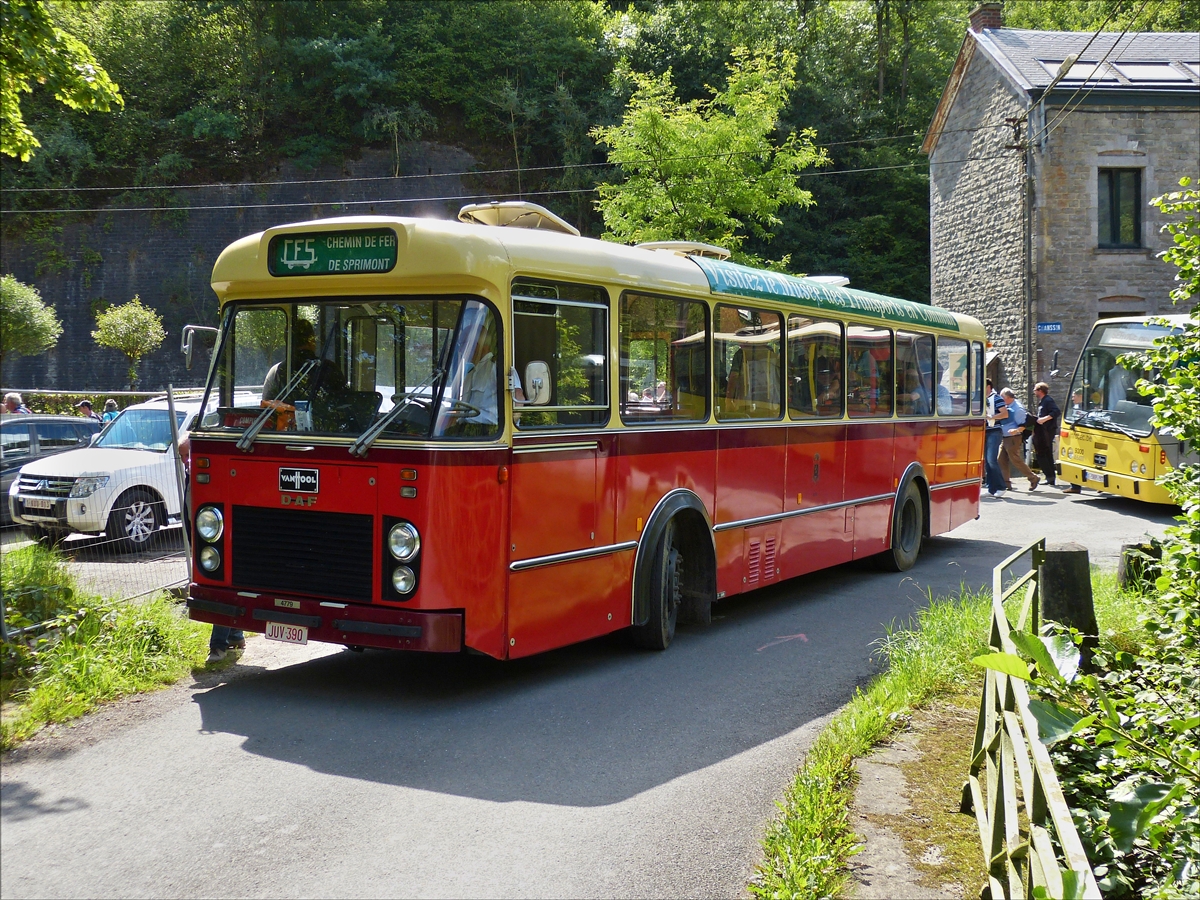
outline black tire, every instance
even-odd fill
[[[878,560],[881,568],[887,571],[899,572],[908,570],[916,563],[921,547],[923,538],[925,515],[923,497],[915,482],[909,480],[898,495],[894,510],[891,531],[891,548],[878,556]]]
[[[142,489],[131,489],[120,496],[111,511],[108,522],[107,535],[117,549],[127,552],[145,549],[151,545],[159,529],[166,521],[164,505],[147,491]]]
[[[677,544],[676,522],[673,518],[666,526],[657,546],[651,565],[649,585],[649,614],[646,624],[631,628],[632,638],[636,646],[652,650],[664,650],[670,645],[675,633],[682,593],[682,574],[683,560]]]

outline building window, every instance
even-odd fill
[[[1100,248],[1136,248],[1141,246],[1141,169],[1098,169],[1098,244]]]

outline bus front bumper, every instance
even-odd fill
[[[1115,495],[1128,497],[1151,503],[1174,504],[1173,500],[1164,488],[1151,479],[1137,477],[1083,467],[1065,460],[1060,460],[1061,477],[1063,481]]]
[[[190,619],[256,632],[266,632],[269,623],[302,627],[308,640],[354,646],[434,652],[460,652],[463,648],[463,616],[461,612],[430,612],[307,599],[277,595],[273,592],[251,592],[205,586],[191,583],[187,603]]]

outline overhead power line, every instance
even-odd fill
[[[211,189],[252,188],[330,184],[413,181],[452,177],[478,177],[522,173],[584,169],[612,168],[623,164],[609,161],[599,161],[592,163],[564,164],[519,168],[514,167],[493,169],[389,176],[371,176],[316,179],[300,179],[248,182],[217,182],[165,185],[0,188],[1,194],[71,193],[102,192],[112,193]],[[894,141],[923,139],[919,133],[902,135],[880,136],[813,145],[818,149]],[[699,154],[664,158],[663,163],[718,158],[727,158],[731,155],[749,155],[759,151],[742,151],[737,153]],[[962,129],[946,130],[942,134],[964,133],[1008,127],[1004,124],[996,123]]]
[[[11,209],[0,211],[5,215],[82,214],[195,211],[250,209],[280,209],[284,208],[369,206],[386,204],[500,200],[512,198],[512,191],[502,193],[455,195],[447,196],[357,200],[302,201],[282,203],[224,204],[181,206],[107,207],[15,210]],[[917,168],[929,165],[942,165],[1011,158],[1006,152],[991,155],[953,160],[939,160],[935,162],[919,162],[862,168],[826,170],[798,173],[799,178],[831,176]],[[522,197],[595,194],[599,186],[584,188],[524,192]]]

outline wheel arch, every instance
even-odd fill
[[[646,624],[649,616],[648,601],[649,581],[656,548],[668,523],[677,517],[681,517],[684,523],[683,535],[689,546],[701,547],[705,554],[706,565],[695,571],[697,580],[711,583],[715,595],[716,550],[711,518],[700,497],[688,488],[676,488],[665,494],[657,503],[647,519],[637,546],[631,583],[631,625]],[[701,591],[704,586],[697,584],[690,586]]]
[[[910,482],[915,484],[922,498],[923,512],[922,537],[930,537],[930,490],[928,478],[922,465],[918,462],[912,462],[907,467],[898,482],[893,500],[893,513],[889,530],[889,541],[891,537],[890,530],[894,527],[896,505]]]
[[[165,516],[169,515],[166,501],[161,492],[151,485],[143,483],[132,483],[114,492],[112,501],[105,512],[104,519],[106,523],[114,510],[118,508],[118,502],[131,492],[140,490],[149,495],[153,503],[161,504]]]

